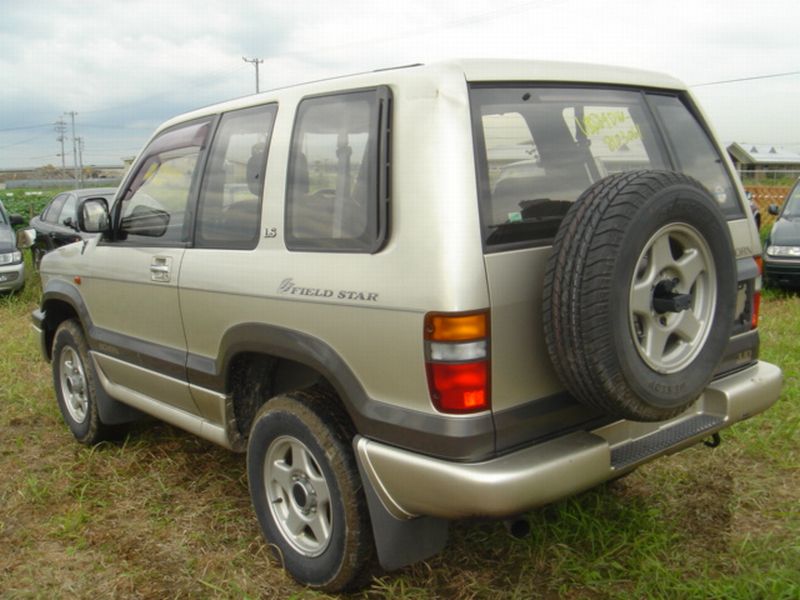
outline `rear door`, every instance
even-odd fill
[[[709,138],[678,93],[660,93],[615,87],[473,84],[471,94],[486,268],[492,306],[492,396],[498,433],[497,446],[501,449],[604,418],[597,410],[578,404],[566,394],[550,363],[542,324],[542,291],[545,269],[555,235],[567,210],[583,191],[608,174],[641,169],[667,169],[685,172],[699,179],[716,197],[724,214],[732,219],[743,216],[731,180]]]

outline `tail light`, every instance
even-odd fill
[[[763,269],[763,258],[757,255],[754,259],[758,268],[759,274],[755,282],[755,287],[753,293],[753,300],[751,322],[751,329],[755,329],[758,325],[760,307]]]
[[[426,315],[424,331],[427,375],[431,399],[435,407],[442,412],[455,413],[468,413],[486,410],[490,408],[490,393],[489,380],[490,368],[489,345],[489,311],[465,313],[430,313]]]

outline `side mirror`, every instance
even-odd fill
[[[779,208],[776,204],[773,204],[769,205],[768,210],[769,214],[777,216],[780,213]]]
[[[17,214],[10,214],[9,217],[10,224],[13,226],[19,226],[25,224],[25,220],[21,215]]]
[[[108,233],[110,229],[110,217],[108,205],[106,199],[101,197],[85,199],[79,204],[77,214],[78,220],[77,229],[82,232],[89,233]]]
[[[31,228],[21,229],[17,231],[17,247],[20,249],[24,249],[31,248],[34,244],[36,237],[36,230]]]

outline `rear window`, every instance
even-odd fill
[[[642,169],[669,169],[682,170],[702,181],[717,199],[726,214],[741,214],[730,179],[706,133],[685,106],[675,96],[652,96],[636,90],[475,85],[470,90],[477,151],[477,161],[484,240],[487,247],[514,245],[547,245],[551,243],[564,215],[580,194],[596,181],[613,173]],[[668,132],[669,142],[661,139],[661,130]]]

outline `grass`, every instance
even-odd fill
[[[782,398],[768,412],[723,432],[723,444],[714,450],[699,446],[641,467],[629,477],[530,513],[532,536],[522,540],[511,539],[500,524],[492,522],[455,522],[446,551],[429,561],[374,579],[371,587],[353,598],[764,598],[800,598],[800,350],[796,342],[800,324],[800,296],[767,289],[762,306],[762,358],[781,365],[786,378]],[[0,499],[0,596],[5,598],[96,597],[154,598],[327,598],[296,585],[270,556],[250,507],[243,458],[156,421],[135,425],[124,440],[88,448],[75,443],[61,420],[54,398],[49,366],[40,358],[28,316],[36,304],[38,281],[32,280],[21,295],[0,298]]]

